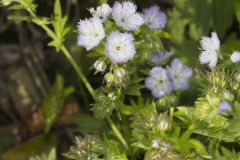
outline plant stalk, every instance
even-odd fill
[[[125,148],[127,151],[128,149],[128,145],[124,138],[123,137],[121,133],[118,129],[117,127],[112,120],[108,117],[106,117],[106,118],[112,129],[116,136]]]

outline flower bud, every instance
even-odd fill
[[[238,82],[240,82],[240,74],[236,74],[238,75],[235,75],[235,80]]]
[[[234,95],[232,94],[228,91],[224,91],[223,96],[224,99],[231,101],[234,99]]]
[[[161,131],[165,132],[168,128],[168,120],[164,119],[162,119],[161,121],[160,119],[159,126],[160,131]]]
[[[152,146],[154,149],[158,149],[160,147],[159,143],[157,139],[154,139],[152,142]]]
[[[97,60],[94,64],[94,69],[95,67],[96,71],[103,72],[105,71],[107,66],[105,62],[101,60]]]
[[[126,73],[124,69],[120,67],[118,67],[114,72],[115,76],[117,76],[119,78],[123,78],[124,77]]]
[[[107,73],[104,77],[107,84],[107,86],[111,86],[114,80],[114,75],[110,72],[108,73]]]

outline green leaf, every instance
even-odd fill
[[[57,160],[56,151],[56,149],[54,148],[52,148],[48,156],[48,160]]]
[[[142,95],[141,94],[140,90],[144,88],[145,88],[145,86],[140,84],[132,84],[134,85],[130,85],[125,88],[124,89],[124,93],[128,95],[138,96]]]
[[[194,139],[191,139],[189,140],[195,150],[203,157],[208,158],[206,157],[211,158],[206,150],[206,149],[203,144],[199,141]]]
[[[55,18],[58,17],[62,18],[60,17],[62,17],[61,6],[60,1],[59,0],[55,0],[54,9],[54,14]]]
[[[234,7],[236,16],[239,23],[240,23],[240,1],[238,0],[234,0]]]
[[[101,133],[103,130],[105,126],[105,125],[104,121],[101,120],[90,116],[85,114],[82,114],[75,119],[75,123],[77,124],[77,131],[81,133]]]
[[[233,4],[233,0],[213,0],[213,27],[216,31],[217,32],[219,37],[222,38],[224,37],[227,30],[232,24],[234,11]]]
[[[45,118],[45,132],[48,132],[58,114],[60,113],[62,109],[63,103],[66,97],[74,91],[73,87],[69,87],[65,89],[64,88],[64,82],[63,78],[59,75],[57,75],[54,85],[50,92],[50,93],[43,101],[43,114]]]

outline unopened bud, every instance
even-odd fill
[[[116,69],[114,73],[115,73],[115,75],[119,78],[123,78],[124,77],[126,73],[124,69],[119,67],[119,68]]]
[[[114,80],[114,75],[110,72],[108,73],[104,76],[106,82],[108,86],[111,86]]]
[[[227,100],[232,101],[234,98],[233,94],[232,94],[228,91],[224,91],[223,96],[223,98]]]
[[[154,149],[158,149],[160,147],[159,143],[157,139],[154,139],[152,142],[152,146]]]
[[[161,131],[165,132],[168,128],[168,120],[164,119],[162,119],[161,121],[160,119],[159,126],[160,131]]]
[[[100,72],[104,72],[105,71],[107,66],[105,62],[101,60],[97,60],[94,64],[94,68],[98,71]]]

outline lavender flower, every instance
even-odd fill
[[[164,68],[160,67],[154,67],[150,72],[150,76],[145,80],[145,84],[147,88],[151,90],[153,96],[157,98],[160,98],[166,94],[171,92],[172,91],[172,87],[166,71]]]
[[[135,11],[137,8],[135,4],[130,1],[126,1],[122,3],[116,2],[115,3],[112,9],[112,14],[113,18],[118,26],[119,26],[125,29],[125,30],[129,30],[129,31],[138,29],[144,22],[143,16]]]
[[[202,50],[202,52],[200,54],[199,59],[201,64],[208,64],[209,68],[211,69],[215,68],[215,67],[217,63],[218,58],[220,51],[220,41],[216,33],[217,32],[212,32],[211,35],[211,37],[202,37],[201,41],[200,42]]]
[[[159,7],[155,5],[149,8],[144,10],[144,12],[145,24],[150,28],[148,29],[155,30],[159,30],[164,28],[167,22],[167,17],[165,13],[160,11]]]
[[[222,115],[226,116],[230,113],[228,112],[231,112],[231,107],[229,103],[225,101],[221,102],[218,108],[218,112]]]
[[[112,32],[107,39],[107,41],[105,49],[105,54],[112,62],[113,63],[124,63],[131,59],[132,59],[136,52],[135,49],[133,42],[134,40],[131,34],[128,33]]]
[[[233,63],[237,63],[240,62],[240,52],[235,51],[231,56],[231,60]]]
[[[92,18],[84,20],[80,20],[80,21],[78,24],[78,29],[79,33],[77,41],[77,45],[85,47],[87,51],[88,51],[97,46],[100,42],[105,36],[105,33],[102,22],[101,21],[98,17],[93,17],[95,18]]]
[[[169,67],[167,67],[167,72],[170,79],[172,83],[173,87],[173,89],[178,90],[184,90],[188,88],[189,84],[188,85],[188,80],[191,78],[192,74],[192,69],[182,64],[180,60],[176,59],[171,62],[171,66]]]
[[[165,51],[166,52],[154,53],[151,57],[151,62],[152,62],[156,65],[161,65],[162,64],[170,57],[174,54],[173,52]]]
[[[98,17],[103,21],[101,22],[105,22],[111,13],[112,10],[108,4],[104,3],[102,5],[97,7],[96,10],[94,8],[90,8],[89,10],[90,12],[93,16],[94,17]]]

